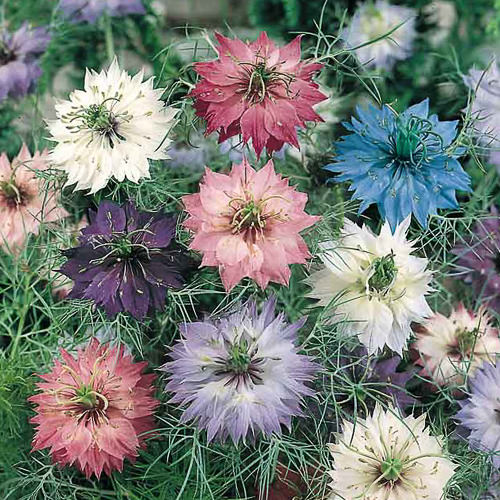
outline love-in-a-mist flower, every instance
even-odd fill
[[[195,63],[195,70],[201,77],[200,81],[189,95],[194,98],[197,115],[207,120],[206,134],[218,131],[220,143],[233,136],[241,134],[243,143],[251,142],[258,157],[265,147],[268,154],[281,149],[286,142],[298,148],[297,128],[304,127],[308,121],[316,122],[322,121],[321,117],[313,110],[313,106],[327,98],[312,80],[313,75],[322,68],[322,64],[301,60],[300,35],[286,46],[278,48],[263,31],[255,42],[246,43],[238,39],[230,39],[216,33],[218,58],[213,61]]]
[[[234,164],[229,174],[214,173],[207,168],[200,185],[200,192],[181,198],[190,217],[183,224],[194,233],[190,248],[203,253],[202,266],[218,266],[225,289],[229,291],[244,277],[254,279],[263,290],[271,281],[287,285],[290,277],[289,264],[306,262],[310,255],[307,247],[299,232],[315,223],[320,217],[307,215],[304,210],[307,200],[307,195],[288,185],[288,180],[275,173],[272,159],[258,172],[244,159],[241,164]]]
[[[66,172],[68,176],[67,185],[76,185],[75,190],[88,190],[91,194],[105,187],[112,177],[120,182],[126,179],[137,183],[141,178],[149,177],[149,160],[159,160],[169,158],[165,150],[171,141],[165,137],[173,125],[177,110],[165,106],[161,99],[164,89],[153,89],[153,78],[143,81],[144,75],[142,71],[132,77],[125,71],[121,71],[115,58],[109,69],[98,73],[92,70],[86,72],[84,90],[73,90],[68,101],[61,101],[56,104],[57,119],[49,122],[49,130],[56,145],[51,152],[51,159],[56,167]]]
[[[94,474],[99,478],[102,472],[109,475],[114,470],[122,470],[124,458],[134,461],[140,448],[144,447],[147,434],[154,426],[153,413],[158,403],[153,397],[154,389],[151,385],[156,375],[143,373],[148,362],[134,363],[132,357],[124,353],[124,349],[102,344],[93,338],[86,348],[80,349],[75,358],[61,348],[61,360],[56,359],[50,372],[39,376],[44,381],[37,384],[40,392],[28,399],[35,404],[37,415],[30,420],[37,427],[33,442],[33,451],[49,448],[53,461],[61,466],[74,465],[89,478]]]
[[[342,33],[342,37],[349,49],[356,49],[355,53],[361,64],[379,69],[390,71],[396,62],[407,58],[411,55],[415,39],[417,34],[415,29],[416,11],[410,8],[391,4],[384,0],[378,0],[374,2],[366,2],[359,6],[349,24]],[[371,41],[375,42],[361,47],[360,46]]]
[[[185,407],[181,422],[194,421],[199,428],[206,429],[209,441],[216,439],[223,441],[229,436],[234,443],[248,439],[253,440],[259,435],[281,434],[281,425],[290,428],[292,416],[301,415],[302,397],[315,394],[306,384],[314,378],[319,367],[305,355],[298,354],[297,335],[305,320],[288,325],[283,314],[275,314],[275,299],[271,298],[265,302],[260,313],[253,301],[239,307],[237,311],[219,319],[180,325],[182,339],[174,345],[171,356],[172,361],[166,363],[161,369],[171,374],[165,390],[175,393],[170,402],[180,404]]]
[[[428,259],[414,256],[414,243],[405,239],[410,222],[410,216],[398,225],[393,235],[388,223],[384,224],[379,235],[374,234],[365,224],[361,228],[347,218],[338,241],[328,241],[320,244],[321,252],[319,256],[323,263],[324,267],[310,275],[307,281],[312,288],[309,296],[320,300],[317,305],[332,308],[330,321],[337,322],[343,321],[342,331],[350,335],[357,335],[371,354],[386,346],[401,354],[411,333],[411,323],[421,321],[432,314],[424,296],[430,291],[432,273],[427,269]]]
[[[48,168],[47,151],[37,152],[32,157],[27,147],[23,145],[17,157],[10,163],[5,152],[0,157],[0,246],[14,252],[18,252],[22,247],[29,233],[38,234],[41,223],[54,222],[69,215],[59,203],[57,190],[42,179],[39,174]]]
[[[39,63],[39,58],[44,52],[50,41],[51,37],[46,27],[30,28],[26,22],[16,31],[10,34],[4,27],[0,32],[0,101],[8,97],[20,97],[24,96],[33,90],[34,85],[42,73]]]
[[[426,424],[426,413],[416,418],[411,415],[405,418],[401,416],[392,408],[384,409],[378,404],[373,413],[365,419],[358,418],[355,423],[343,421],[343,432],[338,435],[336,444],[331,444],[330,448],[334,461],[334,470],[329,473],[333,480],[330,485],[334,492],[332,499],[339,500],[439,500],[443,498],[444,488],[453,475],[456,467],[443,453],[443,438],[432,436]]]
[[[79,246],[63,251],[68,260],[62,266],[60,271],[75,283],[67,298],[89,299],[99,306],[103,307],[109,316],[113,316],[119,312],[128,312],[138,319],[142,318],[164,308],[168,288],[180,288],[184,282],[182,273],[190,266],[189,257],[174,243],[176,218],[159,213],[139,211],[131,201],[121,206],[111,202],[102,201],[96,212],[90,212],[90,225],[83,229],[79,238]]]
[[[476,313],[467,310],[461,303],[448,317],[437,313],[413,329],[418,336],[414,346],[421,356],[416,362],[423,367],[421,373],[431,378],[440,385],[459,384],[463,383],[466,374],[471,374],[485,362],[494,362],[497,354],[500,354],[500,342],[498,329],[492,326],[490,316],[483,307]]]
[[[474,227],[473,233],[464,244],[457,245],[452,251],[458,257],[456,265],[460,272],[460,277],[467,283],[471,283],[477,296],[492,309],[500,313],[500,217],[496,207],[492,207],[490,216],[478,221]]]
[[[358,118],[352,118],[351,123],[343,124],[352,134],[343,137],[336,145],[335,163],[325,166],[326,170],[339,174],[332,179],[338,182],[348,181],[354,198],[362,201],[358,212],[363,213],[371,204],[376,204],[382,218],[388,221],[393,228],[412,213],[420,224],[426,228],[429,215],[437,214],[437,209],[455,209],[459,206],[455,196],[455,190],[470,191],[470,178],[457,160],[466,151],[461,147],[449,150],[457,133],[457,121],[439,121],[437,115],[429,114],[429,102],[427,98],[398,115],[386,104],[380,109],[370,105],[366,110],[357,107]]]
[[[60,0],[59,7],[67,18],[74,22],[78,22],[85,21],[91,23],[95,23],[98,18],[105,14],[114,17],[121,17],[132,14],[145,14],[145,9],[142,0]]]
[[[456,416],[457,421],[470,432],[468,437],[471,447],[492,454],[493,463],[498,469],[500,465],[500,364],[498,360],[496,364],[486,363],[476,371],[473,377],[469,379],[470,395],[468,399],[458,401],[461,407]]]

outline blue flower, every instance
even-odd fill
[[[462,147],[451,148],[457,132],[457,121],[439,121],[437,115],[429,115],[429,102],[427,98],[398,115],[386,104],[380,109],[370,106],[367,110],[357,109],[358,118],[353,117],[351,123],[343,124],[352,134],[342,137],[336,146],[337,154],[336,162],[325,167],[329,171],[340,174],[332,179],[337,182],[351,181],[350,191],[354,191],[353,198],[362,200],[359,212],[363,212],[372,204],[377,204],[382,218],[388,221],[393,229],[412,212],[422,227],[426,227],[428,216],[437,213],[438,208],[453,209],[458,208],[455,190],[470,191],[470,178],[457,160],[466,150]]]

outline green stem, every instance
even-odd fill
[[[111,17],[106,13],[103,17],[104,29],[105,41],[106,51],[107,57],[110,63],[112,62],[115,56],[113,33],[112,28]]]
[[[17,352],[20,340],[22,336],[25,324],[27,314],[31,304],[31,298],[29,291],[29,278],[25,278],[24,283],[25,285],[23,307],[20,315],[19,322],[15,337],[12,342],[11,352],[10,354],[11,358],[14,358]]]

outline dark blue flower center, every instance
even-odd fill
[[[371,292],[383,293],[388,291],[392,285],[397,275],[397,268],[394,261],[394,254],[392,253],[382,257],[380,257],[374,260],[371,265],[371,275],[368,281],[368,286]]]
[[[132,241],[126,236],[122,236],[115,239],[112,243],[113,249],[115,250],[118,257],[122,258],[126,258],[131,257],[134,253],[134,245]]]

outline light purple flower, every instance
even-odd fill
[[[287,324],[284,315],[275,313],[275,299],[271,298],[263,304],[262,312],[258,313],[255,302],[251,301],[241,306],[239,310],[221,319],[181,324],[180,329],[183,337],[173,348],[171,360],[160,369],[171,374],[165,390],[175,393],[171,401],[187,407],[182,416],[182,422],[194,420],[199,428],[207,430],[209,442],[216,439],[224,442],[229,435],[235,444],[240,440],[255,439],[259,433],[266,435],[281,434],[281,424],[290,428],[292,416],[303,415],[300,408],[303,396],[315,394],[306,384],[314,378],[319,367],[306,356],[298,354],[296,343],[298,330],[303,326],[305,319],[292,324]]]
[[[473,448],[493,453],[492,459],[495,467],[500,467],[500,361],[495,364],[485,363],[481,369],[476,371],[474,376],[470,380],[470,395],[468,399],[459,402],[462,408],[455,417],[461,425],[470,430],[469,443]]]
[[[34,85],[42,73],[41,69],[38,63],[39,56],[44,52],[49,42],[51,37],[46,27],[30,28],[26,22],[17,30],[13,34],[4,29],[0,36],[0,101],[9,97],[21,97],[32,91]]]
[[[95,23],[97,19],[105,13],[114,17],[121,17],[132,14],[145,14],[145,10],[141,0],[60,0],[59,7],[69,19],[75,22],[80,22],[85,21],[89,23]]]

